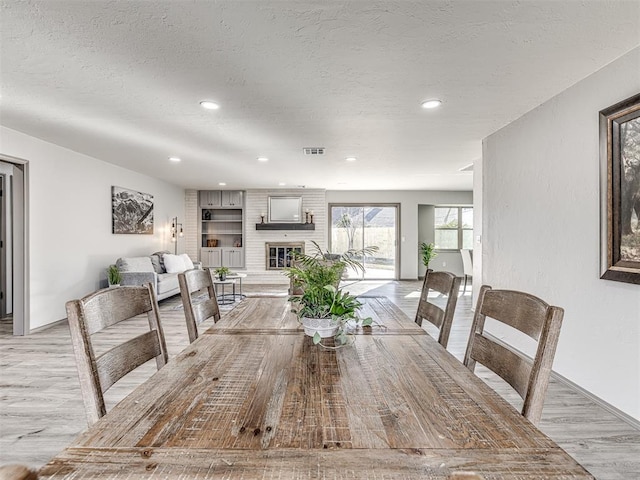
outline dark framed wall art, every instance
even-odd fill
[[[112,233],[117,234],[153,234],[154,225],[153,212],[153,195],[115,186],[112,186]]]
[[[640,284],[640,93],[599,112],[600,114],[601,227],[601,278],[635,284]]]

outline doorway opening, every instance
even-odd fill
[[[358,258],[365,266],[365,273],[351,269],[347,273],[349,279],[372,280],[394,280],[398,279],[399,263],[398,246],[399,224],[399,204],[329,204],[330,233],[329,240],[329,248],[332,253],[343,253],[350,249],[360,249],[371,246],[377,246],[379,250],[373,254]]]
[[[27,269],[27,224],[26,220],[27,188],[27,162],[16,158],[0,155],[0,334],[25,335],[29,333],[28,296]]]

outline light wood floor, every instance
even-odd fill
[[[0,323],[0,464],[21,463],[36,467],[41,466],[73,440],[75,436],[86,428],[86,424],[67,324],[58,325],[26,337],[10,336],[10,322],[4,321]],[[640,479],[640,432],[574,390],[557,381],[551,380],[540,428],[600,480],[625,480]],[[352,293],[387,296],[413,319],[422,283],[413,281],[390,282],[363,282],[347,287]],[[170,357],[174,356],[189,344],[179,295],[161,302],[162,319]],[[463,356],[471,324],[471,297],[468,293],[459,299],[448,348],[459,360]],[[107,409],[111,407],[156,370],[152,361],[126,377],[106,393]],[[484,369],[478,368],[477,373],[518,409],[522,406],[519,397],[499,379]],[[134,321],[98,338],[104,347],[129,335],[143,324]],[[286,286],[242,285],[245,292],[275,292],[284,294]]]

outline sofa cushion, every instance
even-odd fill
[[[150,257],[147,256],[143,257],[122,257],[117,260],[116,264],[118,268],[121,272],[153,272],[155,271],[151,261]]]
[[[187,270],[184,260],[181,256],[170,254],[163,254],[164,265],[167,273],[181,273]]]
[[[161,295],[169,291],[179,289],[178,277],[176,274],[168,273],[158,274],[157,294]]]
[[[150,256],[150,258],[151,262],[156,273],[161,274],[166,272],[163,267],[163,265],[161,262],[161,257],[155,254],[154,254]]]
[[[159,252],[154,252],[152,255],[158,256],[159,260],[159,263],[161,272],[156,272],[159,273],[166,273],[166,268],[165,268],[163,256],[166,254],[170,254],[170,252],[168,251],[157,251]]]
[[[186,270],[190,270],[194,268],[194,265],[188,254],[184,253],[185,254],[181,254],[180,256],[183,260]]]

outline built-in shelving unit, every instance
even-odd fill
[[[215,267],[226,266],[232,268],[244,268],[244,228],[243,191],[199,191],[200,217],[200,259],[204,267]]]

